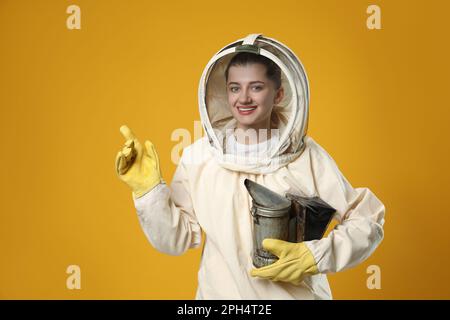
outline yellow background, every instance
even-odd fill
[[[171,141],[171,133],[178,128],[186,128],[193,132],[194,121],[198,120],[197,87],[202,70],[214,53],[225,45],[250,33],[261,33],[285,43],[300,57],[307,71],[311,87],[311,106],[309,134],[331,154],[353,187],[368,186],[386,205],[385,239],[375,253],[364,263],[350,270],[328,277],[336,299],[363,299],[450,298],[449,211],[449,71],[449,28],[446,20],[450,7],[446,1],[178,1],[10,1],[0,0],[0,131],[1,138],[0,299],[77,299],[194,299],[201,249],[193,250],[180,257],[166,256],[151,247],[140,228],[129,189],[115,175],[114,158],[124,141],[119,132],[120,125],[128,124],[140,138],[152,140],[159,152],[164,177],[169,183],[175,169],[169,154],[178,141]],[[371,3],[381,6],[382,30],[367,30],[366,9]],[[67,290],[66,285],[66,267],[72,264],[81,266],[81,290]],[[81,7],[81,30],[68,30],[66,7],[75,3]],[[381,290],[368,290],[366,268],[373,263],[381,268]]]

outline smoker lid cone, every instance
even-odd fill
[[[273,210],[278,210],[283,209],[291,205],[291,201],[285,197],[278,194],[257,183],[252,181],[248,179],[244,179],[244,183],[250,195],[256,204],[263,207]]]

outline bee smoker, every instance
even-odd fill
[[[253,263],[257,268],[274,263],[279,258],[262,248],[262,241],[267,238],[277,239],[292,242],[299,242],[322,238],[336,210],[318,197],[302,197],[288,192],[284,197],[259,184],[248,179],[245,179],[244,183],[252,199],[252,205],[251,212],[253,219]]]

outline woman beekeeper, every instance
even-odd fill
[[[131,187],[140,223],[148,239],[157,250],[172,255],[181,255],[189,249],[200,247],[202,230],[206,236],[198,277],[197,299],[331,299],[326,273],[337,272],[359,264],[371,255],[383,238],[384,206],[368,188],[353,188],[341,173],[333,160],[324,149],[306,134],[309,102],[309,85],[303,66],[293,52],[278,41],[255,33],[222,48],[209,62],[203,72],[199,86],[199,110],[206,135],[183,150],[182,156],[169,188],[162,178],[157,154],[152,142],[140,143],[125,125],[120,128],[127,141],[116,157],[116,169],[119,177]],[[335,217],[339,223],[325,238],[297,243],[271,239],[264,240],[263,247],[278,256],[279,260],[271,265],[255,269],[252,263],[252,232],[251,199],[244,184],[246,177],[280,194],[291,193],[319,197],[336,209]]]

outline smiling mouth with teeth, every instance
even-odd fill
[[[253,111],[258,107],[256,106],[251,106],[247,107],[237,107],[238,111],[240,115],[248,115],[252,113],[253,113]]]

